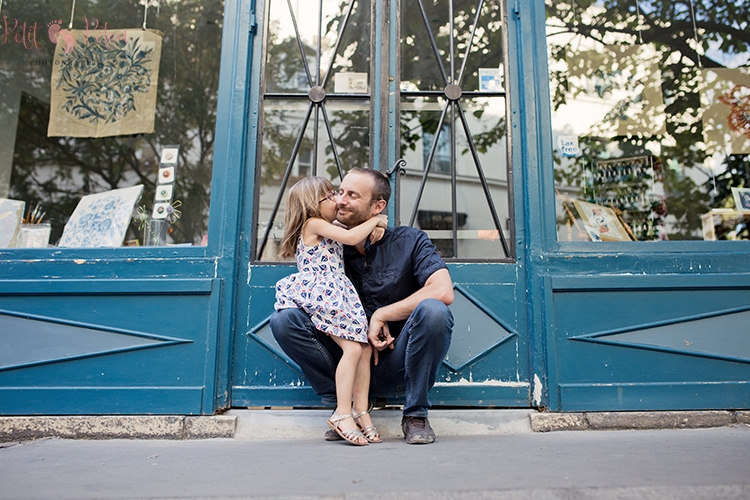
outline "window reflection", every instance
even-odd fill
[[[699,1],[677,5],[665,1],[605,2],[554,2],[547,0],[547,33],[551,89],[557,211],[558,239],[562,241],[621,241],[607,237],[607,232],[621,224],[629,241],[747,239],[748,213],[743,213],[736,199],[750,186],[750,125],[746,113],[750,106],[750,43],[745,36],[750,14],[742,2],[725,1],[722,8],[705,9]],[[605,217],[596,220],[586,204],[594,204]]]
[[[90,137],[48,136],[52,78],[55,65],[55,42],[58,37],[65,42],[71,11],[70,2],[50,2],[42,0],[5,0],[2,4],[3,30],[0,47],[0,172],[0,197],[25,201],[26,208],[42,207],[51,226],[50,244],[56,243],[75,208],[83,196],[141,184],[144,188],[138,207],[150,215],[154,204],[160,156],[165,146],[178,146],[179,154],[173,202],[179,201],[180,218],[165,228],[164,244],[204,244],[207,231],[223,16],[223,0],[188,0],[165,2],[149,10],[147,28],[163,33],[156,100],[154,132],[94,138]],[[139,31],[144,23],[144,7],[137,2],[78,0],[73,13],[73,30]],[[84,102],[95,93],[107,102],[114,102],[128,90],[103,83],[108,67],[93,73],[97,81],[82,89]],[[145,226],[135,221],[130,223],[124,240],[133,244],[144,244]]]

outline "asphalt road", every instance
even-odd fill
[[[130,440],[93,441],[52,439],[0,445],[0,499],[222,499],[227,498],[312,499],[428,499],[465,500],[506,499],[735,499],[750,498],[750,425],[707,429],[616,431],[575,431],[494,436],[440,437],[433,445],[411,446],[394,437],[381,444],[359,447],[316,439],[271,441],[219,439],[198,441]]]

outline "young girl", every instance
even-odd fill
[[[343,353],[335,373],[337,400],[337,407],[327,424],[344,439],[354,445],[382,442],[367,412],[369,400],[370,366],[371,349],[367,339],[368,326],[366,316],[354,286],[344,273],[343,245],[357,245],[375,231],[374,238],[381,239],[383,232],[375,229],[387,227],[387,216],[378,215],[355,227],[348,229],[333,224],[337,213],[336,195],[332,184],[322,177],[309,177],[299,181],[290,190],[287,201],[285,229],[280,256],[286,258],[296,255],[298,272],[280,280],[276,285],[276,311],[286,308],[300,308],[306,312],[317,329],[329,335],[341,348]]]

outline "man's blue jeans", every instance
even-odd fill
[[[428,392],[435,383],[439,367],[449,348],[454,321],[450,310],[443,302],[433,299],[426,299],[413,311],[395,342],[393,350],[387,349],[380,352],[378,365],[372,367],[370,396],[388,398],[405,397],[403,416],[426,417],[430,406]],[[284,309],[273,314],[269,323],[275,338],[286,354],[299,365],[308,381],[324,403],[335,405],[336,400],[335,381],[335,371],[341,355],[341,350],[329,336],[316,329],[307,314],[299,309]]]

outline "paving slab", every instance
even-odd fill
[[[48,438],[79,439],[197,439],[233,437],[236,425],[236,417],[228,416],[144,416],[24,416],[0,417],[0,442],[9,442]]]
[[[47,439],[0,447],[0,500],[73,500],[174,499],[331,500],[486,500],[493,499],[576,500],[601,499],[716,500],[750,498],[750,461],[745,459],[750,448],[750,425],[735,425],[721,428],[566,432],[534,432],[465,436],[438,435],[436,443],[428,445],[407,445],[401,437],[387,437],[383,443],[357,447],[341,442],[325,442],[320,435],[315,439],[90,440]]]
[[[589,430],[590,426],[585,414],[581,413],[538,413],[534,412],[529,414],[531,429],[535,432],[547,432],[569,430]]]

